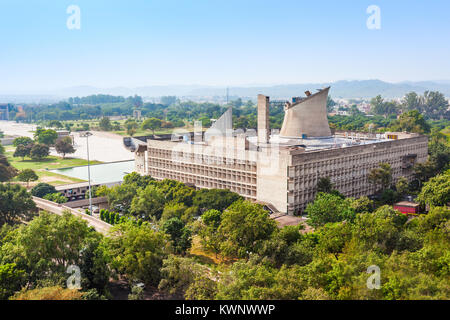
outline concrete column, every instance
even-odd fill
[[[259,94],[258,96],[257,109],[258,107],[257,114],[257,125],[258,143],[264,144],[269,142],[270,132],[269,116],[269,112],[270,98],[266,96]]]

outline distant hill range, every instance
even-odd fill
[[[358,81],[341,81],[326,83],[316,83],[294,84],[263,86],[229,86],[229,96],[250,97],[256,98],[257,94],[264,94],[276,98],[289,98],[295,96],[303,95],[304,91],[317,89],[329,86],[331,86],[330,96],[337,98],[371,98],[379,94],[386,98],[402,98],[407,92],[415,91],[422,94],[425,90],[440,91],[450,98],[450,81],[442,81],[434,82],[430,81],[416,82],[412,82],[390,83],[378,80],[362,80]],[[167,86],[152,86],[140,87],[132,89],[122,87],[106,89],[102,89],[91,87],[79,87],[69,88],[57,93],[64,96],[83,96],[99,93],[128,96],[136,94],[146,97],[155,97],[171,95],[182,96],[226,96],[226,87],[193,85],[169,85]]]
[[[330,95],[334,98],[362,98],[366,99],[374,97],[379,94],[385,98],[393,99],[402,97],[407,93],[413,91],[422,94],[425,90],[442,92],[445,96],[450,97],[450,80],[436,81],[409,82],[391,83],[378,80],[353,80],[351,81],[340,81],[325,83],[313,83],[259,86],[229,86],[229,93],[230,97],[242,97],[255,99],[258,94],[264,94],[269,96],[273,99],[287,99],[291,97],[303,95],[304,91],[317,89],[331,86]],[[30,102],[34,97],[41,101],[50,100],[54,101],[70,97],[79,97],[97,94],[107,94],[124,96],[139,95],[145,97],[158,97],[171,95],[189,97],[225,97],[227,88],[223,86],[181,85],[168,85],[166,86],[149,86],[133,88],[120,87],[110,88],[99,88],[88,86],[83,86],[73,87],[47,92],[43,92],[26,95],[0,94],[0,102]]]

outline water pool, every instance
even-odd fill
[[[129,161],[114,162],[92,165],[90,166],[91,176],[91,182],[101,184],[106,183],[117,182],[122,181],[124,176],[134,171],[134,160]],[[50,170],[49,171],[67,176],[84,180],[88,180],[88,166],[80,166],[78,167],[66,168]]]

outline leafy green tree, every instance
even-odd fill
[[[193,199],[193,204],[201,209],[203,212],[207,210],[213,209],[217,210],[222,211],[227,208],[233,203],[244,198],[235,193],[228,190],[216,189],[200,189],[195,195]]]
[[[202,246],[207,250],[213,252],[217,259],[217,256],[221,249],[222,239],[220,235],[217,231],[220,225],[222,213],[219,211],[214,209],[210,209],[203,214],[201,218],[202,225],[198,233],[201,239]]]
[[[354,213],[372,212],[374,208],[374,202],[364,195],[363,197],[356,199],[351,199],[350,207],[356,212]]]
[[[424,100],[424,110],[427,116],[433,119],[440,119],[441,117],[448,116],[449,103],[443,94],[437,91],[425,91],[423,98]]]
[[[389,163],[380,163],[378,168],[375,168],[370,171],[368,175],[368,181],[373,184],[376,188],[381,189],[385,189],[389,188],[390,185],[392,180],[392,169]]]
[[[146,119],[142,124],[142,129],[145,130],[151,130],[153,135],[155,135],[155,130],[161,128],[162,121],[160,119],[156,118],[153,117],[153,118]]]
[[[135,285],[134,287],[133,285],[131,292],[128,296],[128,300],[144,300],[144,288],[141,286],[139,286]]]
[[[55,148],[58,154],[62,154],[63,159],[64,159],[66,154],[71,154],[75,152],[76,151],[73,145],[72,140],[70,137],[65,137],[63,138],[58,140],[55,144]]]
[[[183,204],[185,203],[181,203],[174,201],[172,201],[165,204],[161,218],[162,221],[168,221],[168,220],[173,218],[177,218],[185,223],[189,222],[185,219],[185,213],[188,208]]]
[[[156,231],[149,223],[144,223],[140,226],[129,222],[116,225],[110,229],[109,237],[104,238],[104,245],[109,256],[111,267],[117,271],[120,275],[125,275],[130,282],[137,281],[141,281],[149,285],[158,286],[160,279],[160,270],[162,266],[162,262],[167,256],[169,248],[169,244],[168,240],[163,232]]]
[[[17,148],[20,145],[27,146],[25,145],[33,144],[33,140],[31,138],[27,137],[17,137],[19,138],[15,138],[13,142],[13,146]]]
[[[51,129],[47,129],[38,128],[34,134],[35,139],[38,144],[42,144],[47,146],[54,145],[58,137],[58,136],[57,132]]]
[[[104,117],[100,120],[99,124],[99,128],[103,131],[111,131],[112,129],[112,125],[110,119],[108,117]]]
[[[0,264],[0,300],[5,300],[12,296],[15,292],[20,290],[23,285],[25,285],[26,275],[24,270],[17,269],[17,264],[11,263],[9,264]]]
[[[128,119],[125,123],[125,127],[128,135],[133,136],[136,132],[137,128],[138,130],[138,125],[136,121],[132,119]]]
[[[308,224],[314,227],[318,227],[326,224],[332,222],[339,222],[344,220],[348,218],[352,219],[354,215],[354,210],[350,206],[349,201],[345,200],[340,197],[336,195],[324,193],[318,193],[314,201],[314,202],[308,204],[305,211],[309,219]]]
[[[317,188],[317,192],[321,192],[328,193],[333,189],[333,185],[329,177],[323,177],[318,180]]]
[[[60,204],[65,203],[68,201],[66,197],[60,193],[58,192],[54,193],[48,194],[44,196],[44,199]]]
[[[212,278],[211,271],[209,271],[207,267],[197,263],[194,259],[181,257],[173,255],[169,255],[168,258],[163,261],[163,265],[161,269],[161,280],[157,288],[172,295],[176,295],[182,297],[186,297],[192,299],[210,299],[214,298],[215,288],[214,281],[210,277]]]
[[[16,176],[18,171],[12,166],[4,155],[0,155],[0,182],[3,182],[11,180],[12,178]]]
[[[175,217],[168,220],[163,223],[162,228],[163,231],[170,236],[172,247],[175,253],[182,254],[184,255],[191,246],[192,243],[191,232],[189,228],[185,226],[185,225],[179,218]]]
[[[52,194],[57,193],[57,191],[55,187],[49,184],[45,183],[40,183],[38,184],[32,188],[31,193],[32,195],[36,197],[43,198],[48,194]]]
[[[399,196],[403,196],[407,194],[409,190],[409,184],[408,180],[404,177],[400,177],[397,182],[396,185],[396,190]]]
[[[9,235],[11,241],[0,248],[0,257],[1,263],[16,263],[17,267],[25,271],[28,275],[28,281],[32,283],[45,282],[53,285],[64,284],[67,278],[67,267],[71,265],[78,265],[82,271],[90,270],[90,274],[82,273],[81,284],[89,288],[95,285],[95,279],[103,278],[109,279],[109,272],[104,266],[105,260],[102,251],[95,252],[95,248],[99,247],[102,236],[87,225],[86,221],[67,212],[61,216],[43,212],[27,225],[14,230]],[[96,288],[101,291],[105,290],[104,286]],[[99,256],[93,255],[86,257],[94,252]]]
[[[261,241],[268,239],[276,229],[276,222],[270,219],[269,215],[260,205],[241,200],[234,203],[226,210],[222,213],[222,220],[220,225],[218,231],[222,239],[221,252],[226,256],[243,258],[248,257],[251,252],[255,252]]]
[[[26,156],[30,156],[31,150],[34,145],[33,143],[27,145],[19,144],[16,148],[13,155],[15,157],[21,157],[23,161]]]
[[[30,157],[34,160],[40,161],[45,158],[49,155],[49,149],[48,145],[44,144],[34,144],[30,151]]]
[[[432,178],[427,182],[424,185],[420,193],[417,198],[420,203],[432,206],[443,206],[447,205],[450,201],[450,169],[444,173]]]
[[[398,107],[395,102],[390,102],[384,101],[384,100],[379,94],[378,96],[372,99],[370,103],[372,107],[372,111],[374,114],[381,115],[385,116],[385,117],[391,114],[396,114],[398,110]]]
[[[35,181],[39,179],[38,175],[31,169],[24,169],[18,174],[17,178],[19,181],[26,182],[27,184],[27,189],[29,186],[29,182],[31,181]]]
[[[32,199],[30,194],[26,190],[26,189],[18,185],[4,184],[0,184],[0,227],[4,224],[13,224],[18,223],[22,221],[27,221],[34,216],[34,212],[36,207]]]
[[[139,187],[145,188],[151,181],[155,181],[154,180],[151,176],[145,175],[141,175],[136,172],[132,172],[132,173],[126,175],[124,178],[123,184],[134,184],[138,186]]]
[[[394,122],[390,128],[390,130],[394,131],[403,132],[403,131],[424,134],[430,132],[430,125],[426,121],[423,116],[418,110],[411,110],[401,114],[398,119]]]
[[[136,195],[131,202],[130,213],[136,217],[138,217],[144,220],[149,220],[153,218],[159,220],[163,211],[165,203],[165,198],[163,194],[159,189],[152,185],[148,185],[145,189],[142,188],[138,190]]]
[[[110,188],[104,187],[99,187],[96,192],[96,196],[107,196],[109,206],[112,210],[124,213],[129,213],[130,209],[133,199],[136,195],[138,190],[138,186],[134,184],[127,184],[125,183],[120,185],[114,186]]]
[[[423,100],[421,96],[420,96],[415,92],[410,92],[405,95],[405,96],[402,101],[402,106],[407,110],[417,110],[420,112],[424,111],[423,110]]]

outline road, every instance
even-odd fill
[[[55,214],[62,215],[66,211],[68,211],[74,215],[80,217],[84,220],[98,232],[105,234],[108,232],[111,227],[109,224],[94,217],[90,216],[75,209],[70,208],[63,205],[59,204],[37,197],[33,197],[33,200],[38,208]]]

